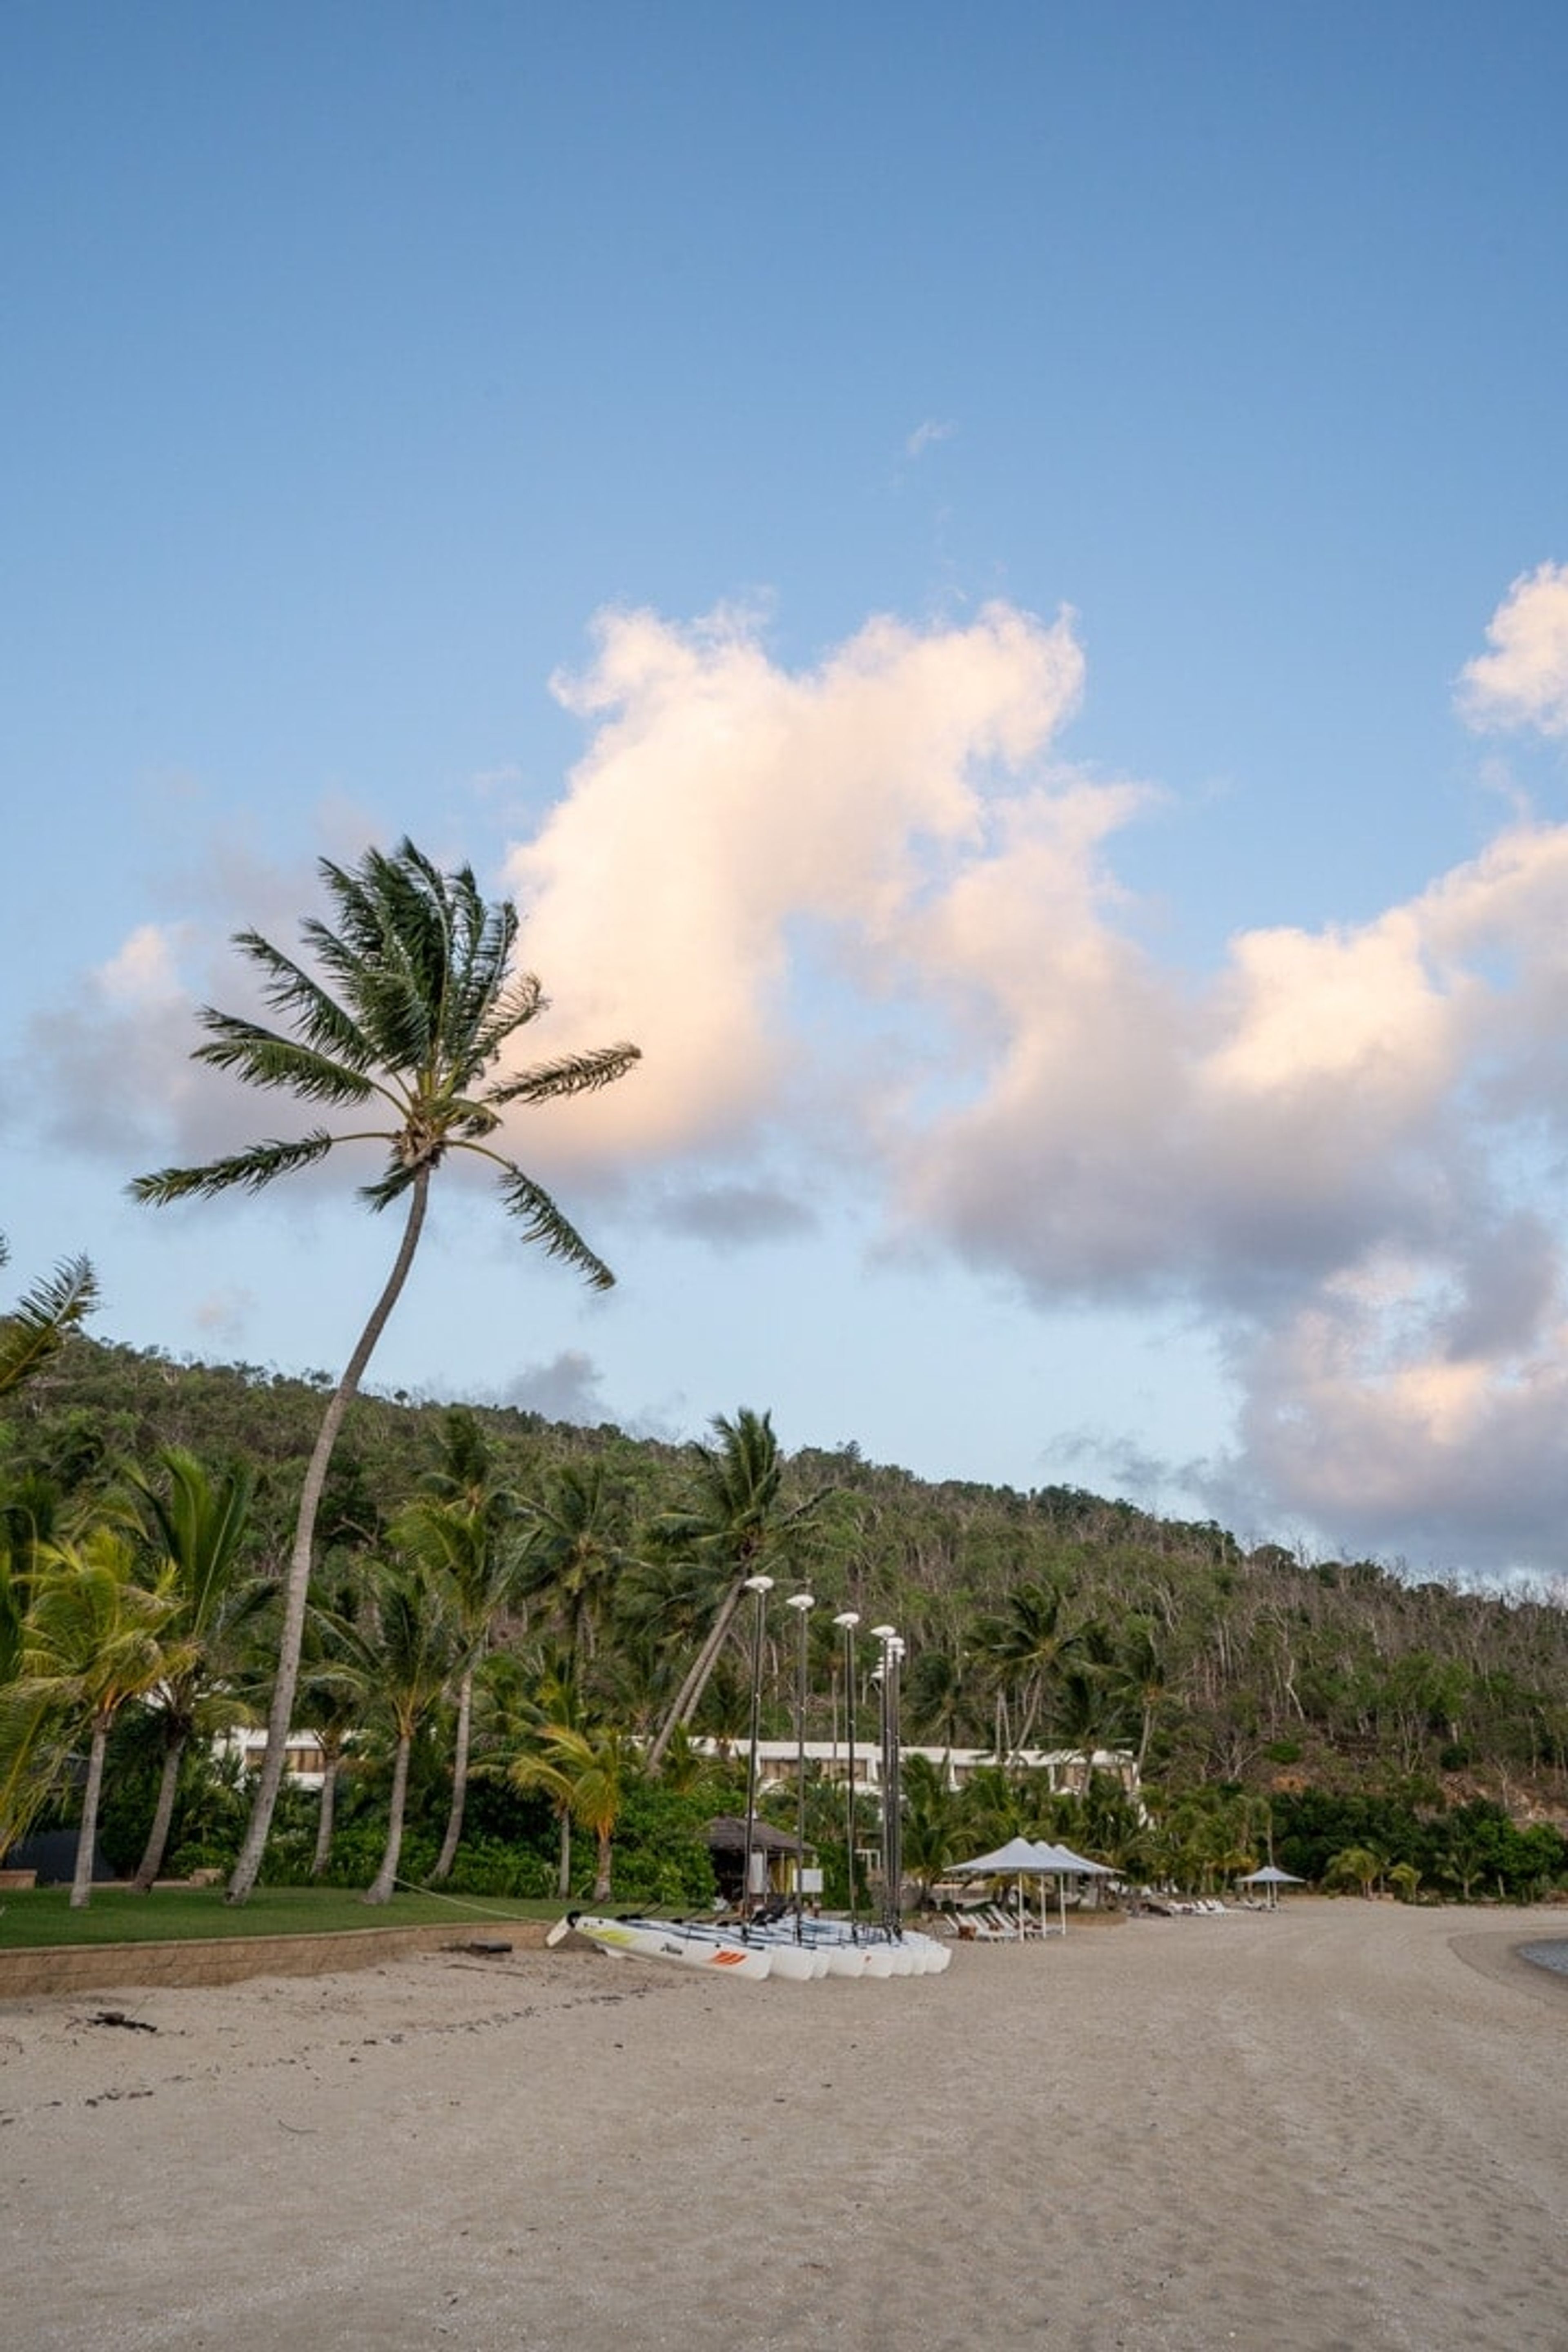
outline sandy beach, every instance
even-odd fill
[[[1568,1934],[1563,1912],[1471,1912],[1300,1900],[1280,1910],[1079,1928],[1042,1947],[960,1947],[945,1977],[877,1984],[743,1987],[571,1948],[504,1957],[446,1952],[362,1972],[193,1991],[136,1989],[0,2004],[1,2273],[5,2338],[22,2352],[101,2352],[102,2345],[213,2352],[348,2346],[567,2352],[590,2344],[700,2352],[1043,2347],[1048,2352],[1199,2352],[1211,2347],[1559,2352],[1568,2346],[1568,1984],[1510,1957],[1518,1941]]]

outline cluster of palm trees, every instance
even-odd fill
[[[562,1892],[569,1891],[573,1825],[596,1840],[596,1893],[607,1895],[611,1841],[632,1778],[661,1768],[679,1779],[691,1769],[684,1722],[703,1694],[679,1666],[757,1559],[781,1559],[804,1515],[777,1502],[780,1454],[768,1416],[746,1411],[715,1424],[715,1444],[699,1447],[687,1505],[637,1531],[631,1492],[599,1465],[561,1465],[533,1498],[517,1494],[498,1475],[475,1416],[458,1407],[446,1415],[441,1455],[370,1547],[331,1552],[308,1590],[290,1728],[313,1734],[325,1766],[312,1873],[331,1866],[339,1779],[347,1762],[372,1763],[387,1776],[385,1842],[365,1900],[384,1903],[398,1882],[412,1764],[421,1739],[443,1754],[450,1789],[444,1835],[427,1882],[445,1881],[458,1853],[472,1767],[550,1800],[562,1831]],[[104,1756],[122,1709],[139,1706],[156,1726],[163,1756],[155,1807],[135,1883],[151,1888],[163,1861],[182,1767],[194,1749],[266,1710],[277,1658],[278,1580],[258,1572],[251,1534],[254,1473],[241,1465],[212,1473],[184,1449],[170,1447],[59,1520],[57,1498],[13,1493],[5,1512],[10,1645],[0,1664],[0,1852],[68,1778],[82,1781],[76,1904],[88,1900]]]

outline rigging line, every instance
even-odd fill
[[[515,1924],[526,1924],[531,1915],[500,1910],[493,1904],[487,1905],[482,1898],[451,1896],[437,1889],[429,1888],[395,1875],[394,1884],[398,1888],[474,1912],[482,1916],[489,1916]]]

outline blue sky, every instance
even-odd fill
[[[454,1181],[373,1377],[681,1436],[742,1403],[771,1408],[785,1445],[847,1441],[928,1475],[1082,1484],[1269,1537],[1470,1574],[1562,1574],[1568,1502],[1563,1019],[1568,1011],[1568,302],[1567,24],[1552,6],[13,6],[0,29],[5,460],[1,726],[9,843],[0,1213],[16,1278],[83,1248],[101,1272],[104,1335],[189,1354],[336,1370],[395,1242],[352,1201],[356,1168],[234,1208],[134,1209],[129,1175],[277,1129],[282,1113],[189,1065],[195,1003],[243,1002],[237,927],[293,945],[321,858],[402,835],[518,897],[554,1010],[539,1048],[630,1034],[647,1059],[614,1096],[537,1116],[516,1146],[618,1271],[607,1300],[521,1256],[492,1202]]]

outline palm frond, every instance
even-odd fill
[[[508,901],[486,908],[477,898],[474,910],[464,909],[457,966],[443,1027],[444,1057],[458,1083],[465,1083],[491,1061],[498,1045],[493,1042],[500,1008],[509,1003],[538,1010],[538,982],[532,982],[532,996],[508,982],[518,928],[517,909]],[[503,1038],[516,1024],[514,1019],[500,1029]]]
[[[210,1197],[237,1186],[256,1192],[279,1177],[313,1164],[325,1157],[340,1139],[320,1129],[295,1141],[266,1140],[230,1156],[191,1169],[166,1168],[135,1178],[127,1188],[132,1199],[143,1203],[162,1205],[193,1195]]]
[[[418,1166],[406,1162],[394,1154],[383,1177],[358,1188],[358,1197],[378,1213],[401,1198],[415,1181],[420,1171]]]
[[[253,929],[236,933],[233,942],[267,973],[263,993],[274,1010],[287,1016],[307,1043],[331,1058],[365,1071],[374,1066],[374,1050],[349,1013],[302,967]]]
[[[543,1064],[486,1089],[485,1100],[498,1106],[519,1102],[538,1102],[599,1089],[625,1074],[642,1058],[641,1049],[626,1042],[567,1056]]]
[[[353,873],[323,859],[319,869],[335,903],[338,929],[310,917],[301,928],[323,968],[339,982],[383,1066],[408,1073],[427,1066],[433,1056],[447,963],[447,932],[440,876],[406,841],[393,857],[372,848]]]
[[[594,1288],[604,1290],[614,1286],[615,1277],[608,1266],[593,1252],[544,1190],[515,1165],[504,1162],[500,1189],[508,1213],[522,1221],[524,1241],[541,1244],[549,1255],[565,1260],[582,1272]]]
[[[202,1025],[213,1034],[211,1041],[194,1048],[192,1058],[216,1067],[235,1071],[245,1082],[264,1088],[283,1088],[302,1099],[340,1104],[363,1102],[381,1090],[359,1066],[348,1065],[241,1018],[205,1006],[197,1015]]]
[[[489,1018],[479,1024],[474,1039],[473,1052],[476,1067],[489,1066],[509,1037],[548,1008],[540,979],[532,971],[514,974],[497,987]]]
[[[84,1255],[60,1262],[52,1274],[34,1283],[13,1312],[0,1320],[0,1395],[13,1391],[32,1376],[63,1346],[65,1339],[99,1304],[99,1287],[94,1269]]]
[[[502,1124],[499,1113],[485,1104],[456,1096],[447,1104],[447,1121],[452,1134],[460,1139],[472,1142],[493,1135]]]

